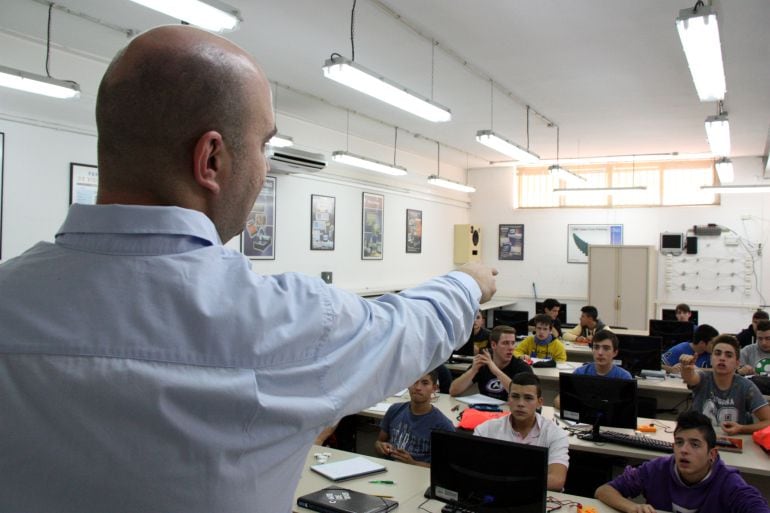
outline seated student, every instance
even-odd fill
[[[582,344],[590,344],[595,333],[603,329],[612,331],[598,318],[598,310],[593,306],[588,305],[581,308],[581,314],[578,325],[571,329],[563,332],[563,340],[567,341],[571,341]]]
[[[680,359],[682,379],[693,391],[692,410],[701,412],[709,418],[714,425],[720,425],[723,432],[729,435],[742,434],[750,434],[757,430],[770,426],[770,406],[755,384],[746,378],[737,374],[739,346],[735,337],[731,335],[720,335],[713,340],[711,359],[713,372],[695,370],[695,355],[682,355]],[[759,420],[755,423],[752,414]]]
[[[438,378],[438,389],[440,393],[448,394],[450,389],[453,378],[451,371],[444,364],[440,364],[435,370],[437,374]]]
[[[432,395],[437,391],[437,383],[438,375],[436,371],[432,371],[419,379],[409,387],[410,401],[393,404],[386,413],[381,423],[379,436],[375,444],[375,450],[380,454],[402,462],[426,467],[430,467],[431,455],[431,431],[438,430],[454,431],[453,422],[431,404]]]
[[[691,322],[691,318],[692,314],[690,307],[684,303],[680,303],[675,308],[675,316],[677,321],[682,322]]]
[[[719,335],[716,329],[709,325],[704,324],[699,326],[694,332],[692,341],[676,344],[661,356],[661,363],[663,370],[669,373],[679,373],[681,366],[679,362],[682,355],[695,355],[695,366],[701,368],[707,368],[711,367],[711,355],[708,351],[710,342]]]
[[[738,373],[744,376],[756,375],[755,365],[760,361],[764,359],[770,359],[770,321],[766,320],[760,320],[756,326],[756,343],[742,348],[740,352],[740,361],[742,365],[738,370]]]
[[[562,338],[562,331],[561,322],[558,317],[561,309],[561,305],[559,301],[552,298],[548,298],[543,303],[543,314],[548,315],[553,321],[551,332],[554,338]],[[533,318],[528,321],[528,326],[535,326],[535,319]]]
[[[490,331],[484,327],[485,318],[483,314],[477,310],[471,333],[466,343],[455,352],[462,355],[470,356],[478,354],[479,350],[485,347],[487,348]]]
[[[551,358],[558,362],[564,362],[568,359],[563,343],[551,333],[552,324],[553,320],[547,315],[543,314],[539,314],[534,317],[535,334],[527,337],[517,345],[514,351],[514,357],[522,359],[537,358]]]
[[[633,376],[625,369],[614,364],[614,358],[618,355],[619,343],[617,336],[613,333],[607,330],[601,330],[594,335],[592,347],[593,363],[587,363],[580,367],[574,370],[573,374],[599,376],[622,379],[633,379]],[[554,398],[554,408],[559,411],[560,408],[559,394]]]
[[[742,330],[737,336],[737,338],[741,347],[745,347],[755,342],[756,334],[756,328],[758,323],[763,320],[770,320],[770,315],[768,312],[761,310],[756,310],[752,316],[752,322],[747,328]]]
[[[470,369],[454,380],[450,388],[450,394],[455,397],[466,391],[473,383],[477,383],[479,392],[484,395],[502,400],[507,400],[507,390],[514,375],[520,372],[533,372],[529,365],[520,360],[513,357],[513,352],[516,341],[514,328],[505,325],[495,326],[490,335],[490,344],[491,352],[486,348],[476,355]]]
[[[708,418],[698,412],[686,411],[679,416],[674,433],[674,454],[655,458],[636,467],[628,466],[622,474],[596,490],[595,497],[605,504],[621,512],[634,513],[653,513],[657,510],[681,512],[712,513],[770,513],[767,502],[757,489],[745,482],[738,471],[725,465],[716,448],[716,435]],[[640,495],[644,496],[645,504],[640,504],[629,500]]]
[[[475,428],[474,435],[482,436],[495,439],[539,446],[548,448],[548,465],[547,488],[553,491],[561,491],[564,486],[569,465],[568,442],[568,434],[553,422],[541,416],[536,410],[544,405],[539,377],[530,373],[519,373],[513,377],[509,391],[508,406],[512,414],[484,422]]]

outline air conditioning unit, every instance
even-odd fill
[[[323,154],[308,152],[291,148],[279,148],[274,150],[273,154],[270,158],[270,173],[275,174],[312,173],[317,172],[325,168],[326,162]]]

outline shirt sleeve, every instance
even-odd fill
[[[579,324],[569,330],[563,332],[563,340],[568,341],[575,341],[582,331],[582,327]]]
[[[674,346],[668,351],[662,355],[661,359],[663,364],[669,366],[673,366],[677,364],[680,355],[677,346]]]
[[[558,362],[567,362],[567,355],[566,350],[563,343],[558,339],[556,339],[553,344],[552,351],[553,358]]]
[[[737,474],[732,474],[727,482],[721,487],[725,491],[724,504],[729,506],[731,512],[738,513],[770,513],[770,508],[767,501],[754,486],[749,485]]]
[[[768,404],[767,400],[765,398],[762,394],[758,387],[750,380],[746,378],[746,398],[748,410],[753,413],[758,409]]]
[[[524,355],[529,355],[532,350],[530,346],[531,346],[530,342],[534,341],[529,337],[528,337],[515,346],[513,354],[514,358],[519,358]]]
[[[608,483],[612,487],[616,489],[623,497],[632,498],[639,496],[644,491],[644,477],[642,472],[642,468],[646,463],[638,467],[627,466],[623,473]]]
[[[551,439],[548,446],[548,465],[556,463],[569,467],[569,445],[567,433],[555,424],[549,427],[550,431],[551,431],[549,435]],[[545,422],[553,423],[551,420],[545,419]]]

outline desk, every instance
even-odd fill
[[[430,484],[430,470],[427,468],[366,456],[385,465],[388,469],[386,473],[368,476],[339,483],[338,486],[355,490],[363,493],[389,495],[400,504],[396,511],[407,513],[417,512],[420,506],[429,512],[439,513],[443,505],[442,502],[432,500],[426,501],[423,494]],[[310,466],[316,463],[313,453],[322,452],[332,452],[331,462],[343,460],[357,455],[343,451],[317,446],[313,446],[308,454],[301,478],[296,489],[293,510],[300,512],[312,511],[295,505],[297,497],[336,484],[309,470]],[[555,492],[548,492],[548,496],[563,501],[577,501],[586,506],[593,506],[598,513],[611,513],[617,511],[593,499]],[[396,485],[373,484],[368,481],[380,479],[394,480]],[[574,513],[577,508],[573,507],[563,507],[558,511],[566,513]]]
[[[592,349],[586,344],[579,344],[572,342],[562,340],[566,351],[568,360],[578,362],[589,362],[593,361],[593,356]]]

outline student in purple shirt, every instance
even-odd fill
[[[637,467],[627,467],[623,474],[596,490],[595,497],[609,506],[625,513],[655,513],[656,509],[668,511],[695,513],[770,513],[767,502],[757,489],[745,482],[736,469],[726,466],[720,458],[716,448],[716,435],[710,420],[702,414],[692,410],[683,413],[679,416],[674,434],[674,456],[664,456],[648,461]],[[646,503],[640,504],[629,499],[640,495],[644,496]]]

